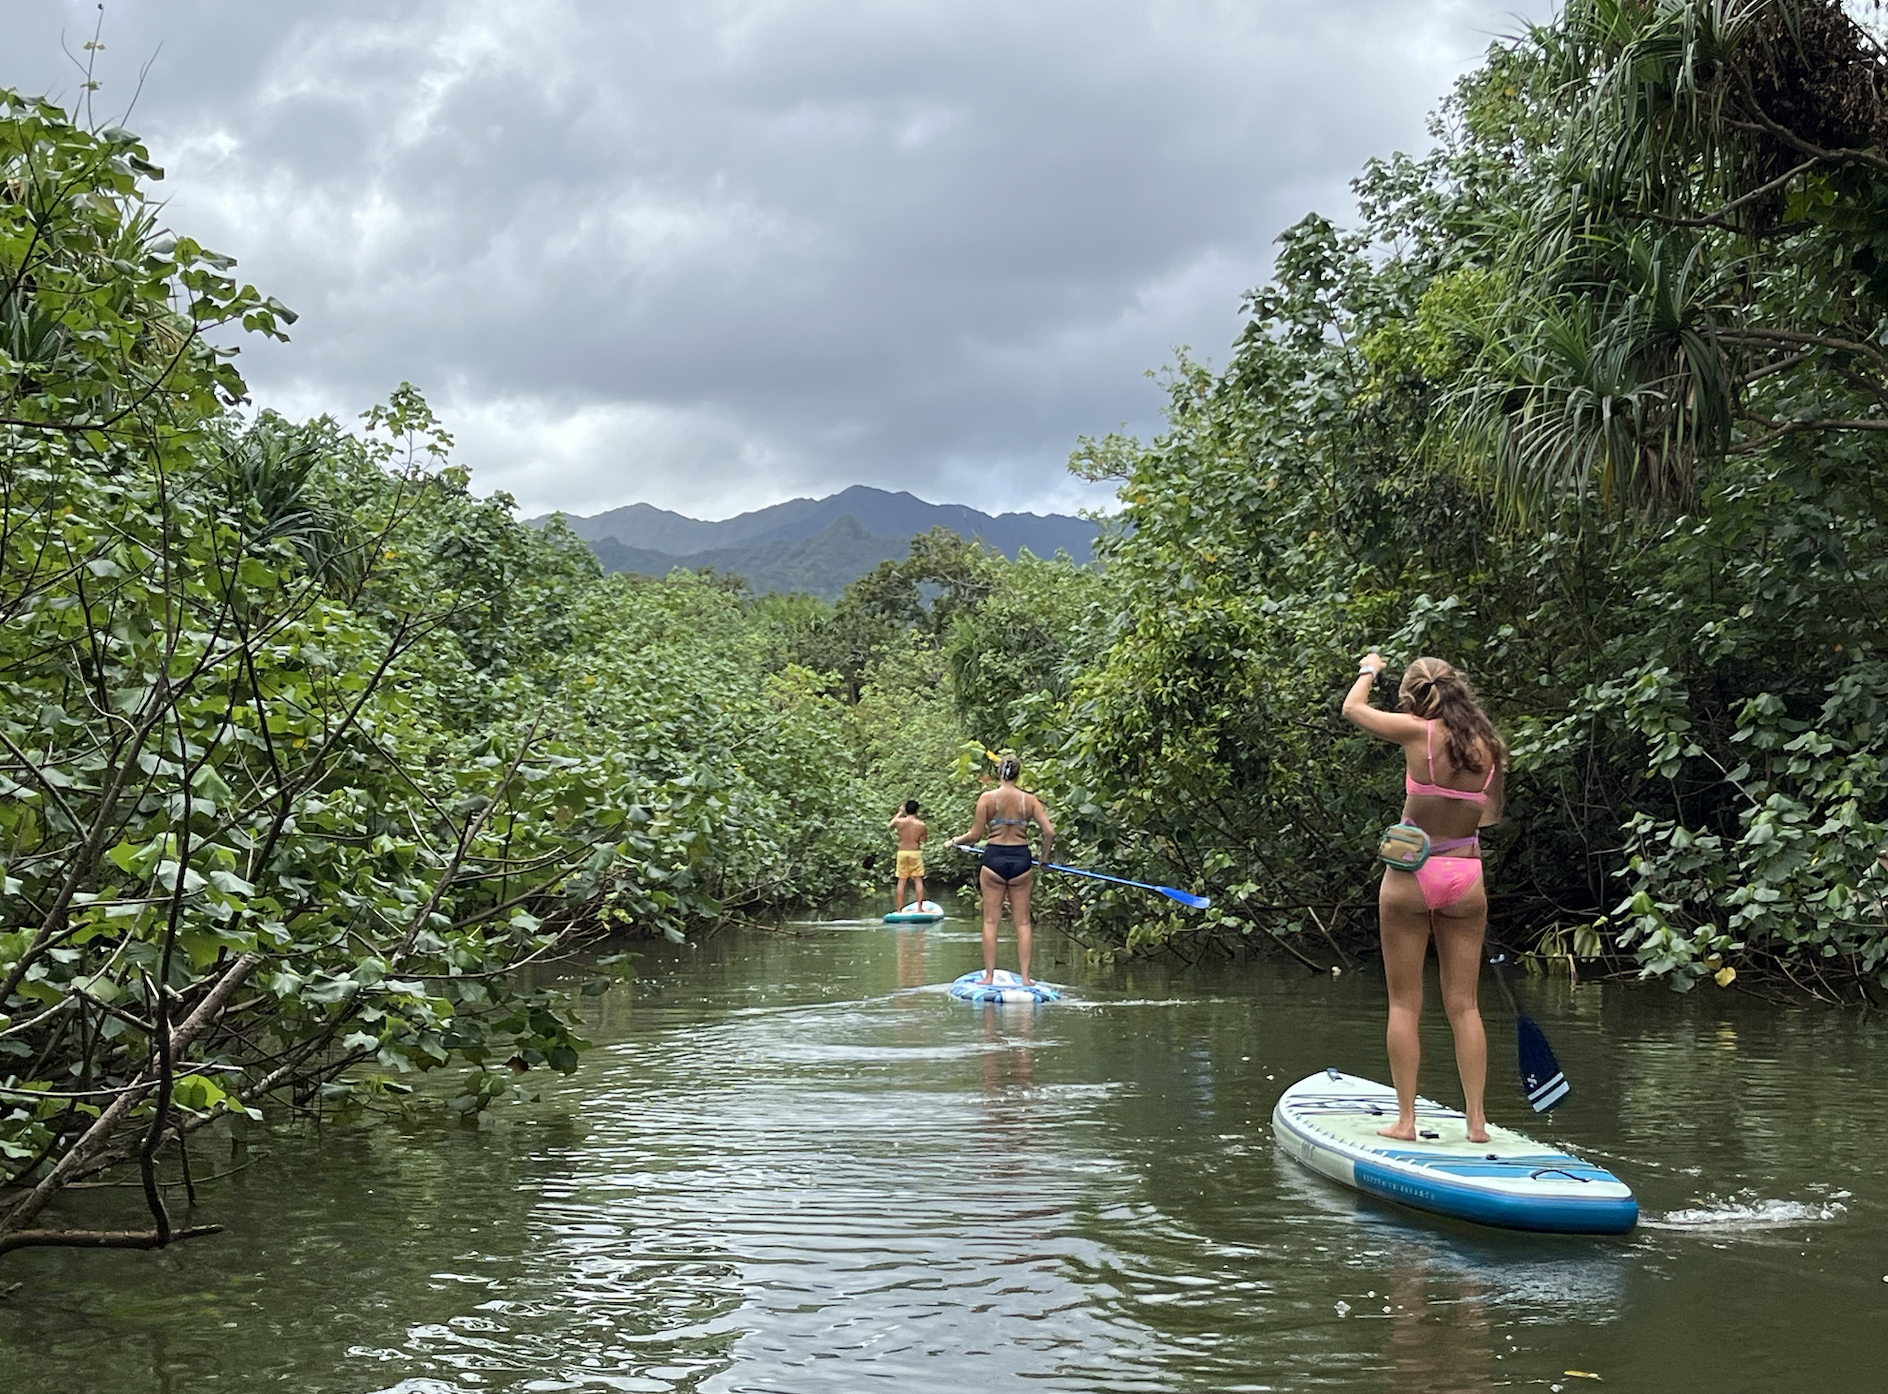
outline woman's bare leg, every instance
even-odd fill
[[[1424,998],[1424,966],[1430,934],[1430,915],[1412,873],[1386,869],[1381,882],[1379,900],[1381,945],[1388,993],[1389,1010],[1386,1037],[1392,1080],[1398,1099],[1398,1118],[1394,1125],[1378,1130],[1382,1136],[1411,1142],[1416,1139],[1415,1103],[1420,1060],[1419,1024]]]
[[[984,966],[983,983],[993,982],[996,963],[998,924],[1001,915],[1006,889],[1004,882],[986,867],[980,870],[980,886],[982,913],[982,943]]]
[[[1488,1141],[1485,1111],[1487,1056],[1485,1031],[1478,1007],[1479,972],[1485,936],[1487,909],[1485,888],[1479,884],[1462,900],[1435,914],[1434,929],[1443,1001],[1454,1038],[1456,1059],[1464,1093],[1468,1140],[1479,1143]]]
[[[1030,985],[1030,966],[1032,947],[1032,923],[1030,915],[1030,898],[1034,872],[1030,871],[1010,883],[1010,911],[1016,932],[1021,981],[1025,985]]]

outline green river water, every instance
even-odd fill
[[[1576,1087],[1565,1106],[1536,1120],[1511,1086],[1512,1030],[1487,993],[1495,1057],[1494,1118],[1607,1164],[1637,1190],[1646,1222],[1620,1241],[1524,1236],[1426,1218],[1343,1191],[1275,1153],[1268,1115],[1285,1085],[1329,1064],[1382,1078],[1382,983],[1371,969],[1332,980],[1269,964],[1091,966],[1051,943],[1038,973],[1069,986],[1068,1001],[1042,1008],[970,1008],[935,987],[980,962],[973,926],[955,920],[927,930],[840,923],[726,934],[697,947],[648,951],[633,986],[590,1001],[597,1050],[497,1131],[478,1133],[439,1119],[273,1133],[243,1168],[205,1188],[201,1214],[231,1232],[158,1254],[15,1253],[0,1267],[0,1394],[180,1394],[201,1390],[391,1391],[1404,1390],[1872,1391],[1888,1385],[1888,1023],[1853,1012],[1783,1010],[1734,993],[1532,981],[1523,988]],[[96,1189],[66,1204],[67,1220],[138,1222],[138,1192]],[[1425,1092],[1459,1103],[1439,1020],[1426,1040]]]

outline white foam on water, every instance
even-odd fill
[[[1656,1229],[1728,1233],[1782,1229],[1838,1221],[1847,1214],[1847,1207],[1838,1200],[1800,1201],[1757,1199],[1724,1199],[1712,1197],[1704,1205],[1670,1212],[1661,1217],[1641,1219],[1641,1227]]]

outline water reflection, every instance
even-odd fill
[[[894,930],[896,950],[896,980],[899,988],[908,989],[924,986],[930,981],[927,962],[930,939],[926,926],[906,926]]]
[[[1389,1333],[1384,1356],[1400,1387],[1416,1390],[1480,1391],[1496,1387],[1496,1339],[1489,1311],[1490,1290],[1472,1281],[1432,1283],[1424,1269],[1409,1263],[1394,1268],[1384,1290],[1384,1311],[1389,1317]]]
[[[1569,1368],[1601,1371],[1613,1386],[1677,1391],[1873,1387],[1888,1308],[1888,1056],[1876,1028],[1831,1014],[1801,1016],[1608,988],[1528,983],[1577,1090],[1551,1120],[1531,1120],[1511,1096],[1500,1120],[1591,1151],[1634,1181],[1652,1223],[1624,1242],[1544,1239],[1428,1220],[1335,1186],[1274,1152],[1267,1119],[1279,1090],[1325,1064],[1380,1060],[1380,987],[1360,973],[1334,983],[1256,966],[1057,968],[1072,993],[1056,1006],[965,1006],[932,989],[979,962],[977,938],[857,924],[734,937],[644,959],[636,991],[589,1004],[601,1049],[498,1133],[475,1134],[425,1119],[410,1125],[277,1136],[272,1157],[220,1184],[213,1203],[230,1236],[161,1255],[15,1254],[0,1273],[30,1289],[0,1304],[0,1387],[10,1394],[280,1387],[321,1391],[769,1390],[935,1389],[1425,1391],[1547,1386]],[[136,1191],[89,1193],[90,1219],[136,1218]]]

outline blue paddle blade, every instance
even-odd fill
[[[1519,1065],[1524,1091],[1531,1106],[1536,1112],[1545,1113],[1564,1100],[1570,1091],[1570,1087],[1544,1035],[1532,1019],[1520,1013],[1517,1018]]]
[[[1210,908],[1211,903],[1210,897],[1201,896],[1166,886],[1158,886],[1153,888],[1163,895],[1189,908],[1200,909]]]

